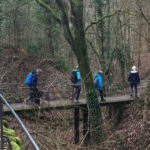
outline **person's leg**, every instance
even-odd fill
[[[35,96],[33,87],[30,87],[30,94],[29,94],[31,101],[34,101],[34,98]]]
[[[31,96],[32,90],[31,92],[31,87],[29,87],[29,91],[30,90],[28,94],[28,97],[24,99],[25,104],[26,103],[30,101],[31,100]]]
[[[71,95],[70,99],[73,100],[75,95],[76,95],[76,89],[73,85],[72,97]]]
[[[39,91],[36,87],[33,87],[32,89],[34,98],[33,98],[35,103],[39,105],[40,104]]]
[[[133,94],[133,83],[130,83],[130,95],[132,98]]]
[[[76,89],[76,101],[78,102],[79,101],[79,97],[81,89],[81,86],[78,86]]]
[[[99,89],[101,100],[101,101],[105,101],[104,100],[103,90],[101,89]]]
[[[138,94],[137,84],[135,82],[134,86],[135,90],[135,97],[138,97],[137,93]]]

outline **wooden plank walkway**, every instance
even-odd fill
[[[43,109],[51,109],[49,110],[58,109],[69,109],[82,106],[81,107],[86,105],[86,103],[85,99],[80,99],[79,101],[81,102],[77,103],[70,100],[65,100],[49,101],[50,102],[46,101],[45,101],[40,104],[40,106],[38,106],[33,103],[34,104],[28,103],[12,103],[10,104],[11,106],[14,110],[15,111],[27,111]],[[106,97],[106,101],[104,102],[100,102],[101,106],[104,106],[114,104],[127,104],[135,100],[136,99],[132,98],[128,95],[124,95],[124,96]],[[8,107],[4,105],[4,112],[8,112],[11,111],[7,108]]]

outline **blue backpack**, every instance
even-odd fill
[[[26,83],[29,87],[31,84],[32,72],[30,72],[27,76],[25,80],[25,85]]]

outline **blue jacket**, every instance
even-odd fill
[[[29,82],[25,83],[30,87],[36,87],[37,86],[37,82],[38,78],[36,74],[36,72],[31,72],[27,75],[29,75],[29,79],[27,76],[28,79],[26,80]]]
[[[72,85],[77,86],[81,86],[81,82],[82,78],[81,79],[80,71],[77,69],[73,69],[72,72],[75,71],[77,71],[77,76],[78,82],[77,82]]]
[[[94,78],[97,78],[97,84],[96,88],[97,90],[102,89],[103,85],[102,87],[102,76],[99,74],[94,74]]]
[[[129,73],[128,80],[130,83],[135,83],[139,84],[140,83],[140,79],[139,74],[137,71],[132,71]]]

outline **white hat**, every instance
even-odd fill
[[[78,69],[79,67],[77,64],[75,68]]]
[[[99,74],[103,74],[103,71],[101,70],[98,71]]]
[[[36,69],[37,74],[38,73],[42,72],[42,69]]]
[[[136,70],[136,66],[132,66],[132,70],[135,71]]]

